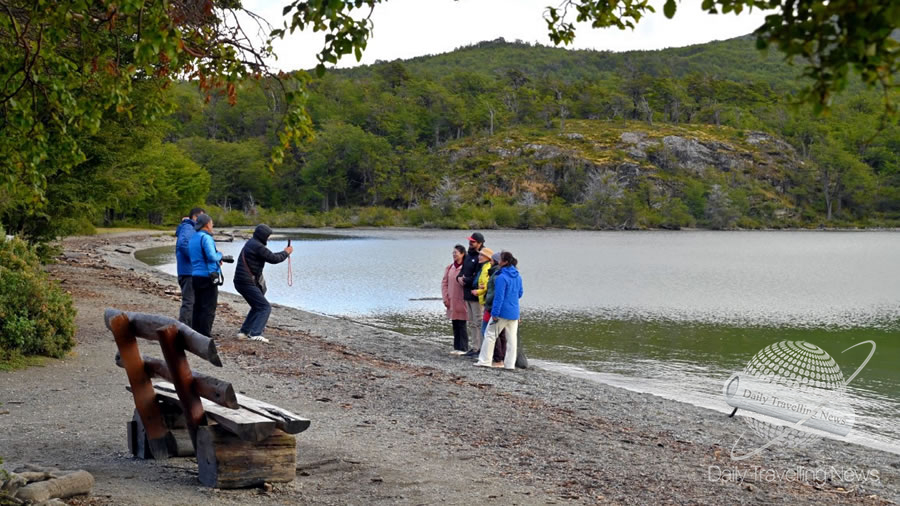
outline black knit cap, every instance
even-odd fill
[[[475,232],[471,234],[471,236],[467,239],[470,241],[475,241],[483,245],[485,241],[484,235],[479,232]]]

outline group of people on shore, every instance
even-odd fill
[[[477,359],[474,366],[515,369],[517,358],[519,307],[519,300],[523,294],[522,279],[517,269],[518,261],[510,251],[494,251],[486,247],[484,235],[476,231],[468,239],[469,249],[457,243],[452,252],[453,262],[445,268],[442,284],[442,298],[453,329],[453,354]],[[472,337],[471,348],[469,341]]]
[[[445,268],[442,284],[442,298],[453,329],[455,355],[476,358],[475,366],[515,369],[518,356],[519,299],[523,296],[523,284],[517,268],[518,261],[510,251],[495,252],[486,246],[484,235],[476,231],[468,239],[469,249],[457,243],[452,252],[453,262]],[[176,229],[176,246],[177,274],[182,296],[179,320],[205,336],[211,336],[218,298],[218,287],[225,283],[221,264],[235,262],[234,258],[217,251],[213,234],[213,219],[201,208],[193,208]],[[233,284],[251,307],[236,337],[266,343],[270,341],[262,335],[271,312],[271,306],[265,297],[266,287],[263,271],[266,263],[277,264],[287,259],[294,250],[289,244],[282,252],[274,253],[265,246],[273,231],[265,223],[257,226],[251,239],[245,244],[238,257]]]
[[[183,218],[176,230],[176,254],[178,283],[181,288],[182,302],[178,319],[206,337],[211,335],[218,299],[218,287],[225,283],[221,264],[235,262],[232,256],[223,254],[216,249],[213,233],[214,220],[201,208],[193,208],[188,217]],[[273,230],[265,224],[257,225],[252,238],[244,245],[238,259],[233,281],[235,288],[244,298],[250,306],[250,310],[236,337],[265,343],[270,341],[262,335],[271,312],[271,306],[265,297],[266,287],[263,270],[266,263],[276,264],[285,261],[294,250],[289,244],[282,252],[273,253],[265,246]]]

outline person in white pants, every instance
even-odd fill
[[[485,367],[491,367],[490,357],[492,357],[496,338],[502,330],[506,330],[507,347],[504,362],[504,369],[514,370],[517,356],[517,332],[519,320],[519,300],[523,294],[523,288],[522,279],[517,269],[517,260],[509,251],[503,251],[500,257],[501,270],[494,281],[494,297],[491,310],[492,320],[485,337],[479,359],[474,365]]]

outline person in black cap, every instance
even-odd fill
[[[463,293],[467,311],[467,332],[472,340],[472,347],[464,356],[473,357],[479,355],[483,336],[481,330],[481,322],[483,311],[477,296],[473,294],[472,290],[477,289],[477,280],[480,263],[480,252],[485,242],[484,236],[479,232],[474,232],[468,239],[469,247],[459,275],[464,289]]]
[[[271,311],[271,306],[265,297],[266,287],[263,270],[266,263],[276,264],[285,261],[293,251],[292,246],[287,246],[282,252],[273,253],[266,246],[268,238],[272,235],[272,229],[263,223],[256,227],[252,239],[245,244],[239,256],[238,263],[235,269],[234,282],[235,289],[243,296],[251,308],[244,322],[241,327],[237,337],[265,343],[270,341],[262,335]]]
[[[198,216],[206,213],[202,208],[196,207],[190,210],[189,217],[184,217],[176,230],[176,245],[177,277],[178,283],[181,289],[182,303],[179,314],[179,320],[191,327],[194,299],[194,295],[192,283],[192,267],[189,249],[190,240],[196,232],[194,228]]]

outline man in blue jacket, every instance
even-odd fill
[[[195,298],[192,316],[192,328],[203,335],[210,336],[215,315],[218,293],[218,288],[222,283],[221,262],[233,262],[233,258],[225,255],[216,250],[214,239],[212,235],[213,227],[213,221],[207,214],[201,214],[197,218],[194,228],[196,232],[189,242],[189,251],[192,268],[192,286]]]
[[[519,316],[519,300],[523,294],[523,287],[522,280],[517,269],[517,260],[509,251],[502,251],[500,259],[501,270],[494,281],[494,297],[491,310],[493,331],[498,335],[505,330],[507,342],[506,347],[506,354],[504,360],[504,368],[508,370],[514,370],[517,356],[517,332]],[[486,356],[492,356],[492,350],[487,350]]]
[[[182,219],[176,230],[176,243],[177,279],[181,290],[182,302],[179,314],[179,321],[191,326],[194,300],[194,294],[192,286],[192,273],[191,260],[189,252],[189,243],[195,232],[194,227],[197,217],[205,212],[201,207],[191,209],[189,216]]]

